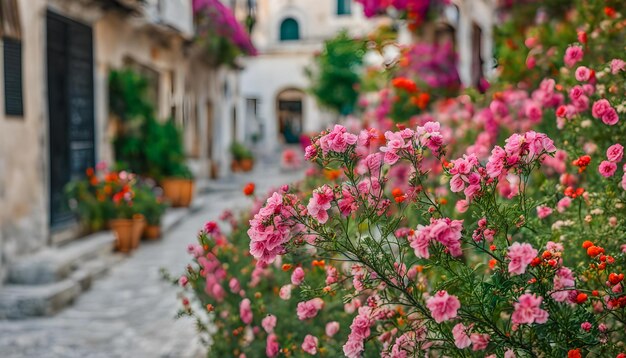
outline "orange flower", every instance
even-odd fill
[[[286,272],[287,271],[291,270],[292,266],[291,264],[283,264],[282,266],[282,270]]]
[[[588,295],[584,293],[579,293],[576,297],[576,303],[581,304],[587,301],[588,297]]]
[[[323,268],[325,265],[325,261],[323,260],[313,260],[312,265],[314,267],[318,267]]]
[[[399,188],[394,188],[391,193],[393,197],[403,196],[401,195],[403,195],[403,191]]]
[[[592,246],[593,246],[593,243],[590,241],[587,240],[583,242],[582,247],[586,249],[587,249]]]
[[[593,245],[587,248],[587,252],[588,256],[593,257],[595,257],[603,253],[604,253],[604,249],[600,247]]]
[[[90,177],[94,175],[94,169],[92,168],[87,168],[86,170],[86,174],[89,178]]]
[[[420,109],[423,110],[426,108],[430,100],[430,95],[427,93],[420,93],[416,95],[411,97],[411,103]]]
[[[335,180],[341,176],[341,170],[333,170],[325,169],[324,172],[325,177],[329,180]]]
[[[489,260],[489,268],[493,270],[495,267],[497,263],[497,260],[496,259],[493,259]]]
[[[243,193],[247,196],[250,196],[254,194],[255,186],[255,184],[251,182],[247,184],[246,184],[243,189]]]

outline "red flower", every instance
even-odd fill
[[[568,352],[567,358],[582,358],[582,353],[581,355],[580,349],[573,349],[569,351]]]
[[[615,17],[616,13],[616,10],[613,8],[608,6],[604,8],[604,12],[607,16],[611,18]]]
[[[622,281],[624,277],[624,273],[620,274],[612,273],[608,275],[608,280],[611,285],[616,285]]]
[[[415,83],[411,80],[407,78],[403,77],[397,77],[392,80],[392,84],[395,88],[402,89],[410,93],[416,92],[417,91],[417,87]]]
[[[250,196],[254,194],[255,186],[255,184],[251,182],[247,184],[246,184],[243,189],[243,193],[247,196]]]

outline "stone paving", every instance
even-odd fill
[[[215,220],[222,210],[243,208],[250,203],[241,193],[242,182],[253,181],[257,184],[257,193],[265,192],[271,187],[291,182],[300,177],[301,173],[283,173],[275,169],[256,170],[250,176],[238,176],[227,181],[231,190],[223,189],[201,196],[203,209],[191,215],[156,242],[144,242],[138,250],[111,269],[105,277],[95,281],[90,291],[79,297],[75,304],[53,317],[14,321],[0,321],[0,357],[35,357],[39,358],[70,357],[107,357],[204,357],[204,349],[196,338],[193,322],[188,319],[175,320],[175,315],[179,304],[176,296],[177,288],[162,280],[159,272],[162,267],[174,274],[181,273],[189,259],[185,249],[188,243],[194,242],[196,233],[207,220]]]

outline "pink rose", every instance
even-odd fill
[[[340,327],[340,326],[339,322],[335,321],[333,321],[328,323],[327,323],[325,328],[325,332],[328,337],[333,337],[339,331]]]
[[[584,66],[580,66],[576,69],[575,73],[575,77],[578,81],[583,82],[588,81],[591,75],[591,73],[590,69]]]
[[[607,161],[602,161],[598,168],[599,171],[602,176],[606,178],[612,177],[615,173],[617,169],[617,165],[615,163]]]
[[[457,311],[461,306],[460,302],[456,296],[450,295],[445,291],[441,290],[434,295],[427,299],[426,305],[430,311],[433,318],[435,322],[440,323],[457,317]]]
[[[508,272],[512,274],[517,275],[525,273],[527,267],[531,262],[537,255],[537,250],[533,248],[530,244],[526,243],[520,244],[519,242],[515,242],[509,248],[507,256],[510,260],[508,267]]]
[[[601,118],[608,110],[612,108],[610,102],[605,99],[601,99],[593,103],[592,110],[592,116],[597,119],[601,119]]]
[[[571,68],[572,67],[578,62],[582,60],[583,56],[584,55],[583,50],[580,46],[576,45],[574,45],[567,48],[563,59],[566,66]]]
[[[291,280],[292,284],[297,286],[301,284],[303,282],[305,275],[304,271],[301,267],[297,267],[293,272],[291,276]]]
[[[318,338],[309,334],[307,335],[306,335],[302,344],[301,347],[303,351],[311,355],[315,355],[317,353],[318,339]]]
[[[619,121],[619,117],[616,110],[614,108],[610,108],[603,114],[601,120],[602,120],[604,124],[612,126],[613,125],[617,124]]]
[[[615,162],[615,163],[619,162],[623,159],[624,147],[620,144],[614,144],[608,148],[606,153],[608,161]]]

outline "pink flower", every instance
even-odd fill
[[[472,342],[468,334],[468,328],[461,323],[457,323],[454,327],[452,331],[456,347],[462,349],[469,347],[472,343]]]
[[[511,318],[513,323],[518,324],[530,324],[535,323],[542,324],[548,321],[548,312],[540,308],[541,303],[543,299],[542,297],[527,293],[518,298],[518,302],[514,303],[514,311]]]
[[[267,357],[276,357],[278,354],[280,350],[279,344],[278,343],[278,339],[276,335],[272,333],[268,335],[266,342],[266,353]]]
[[[603,114],[601,120],[602,120],[604,124],[612,126],[613,125],[617,124],[619,121],[619,117],[616,110],[614,108],[610,108]]]
[[[318,339],[318,338],[309,334],[308,333],[305,337],[301,347],[303,351],[311,355],[315,355],[317,353]]]
[[[336,334],[337,334],[340,328],[340,326],[339,322],[335,321],[334,321],[327,323],[325,327],[325,332],[328,337],[332,337]]]
[[[537,210],[537,214],[540,219],[543,219],[549,216],[553,212],[552,208],[545,206],[539,206],[535,209]]]
[[[608,148],[606,153],[608,161],[615,162],[615,163],[619,162],[623,159],[624,147],[620,144],[614,144]]]
[[[251,301],[247,298],[246,298],[241,301],[240,306],[240,317],[242,321],[246,324],[251,324],[253,320],[253,313],[251,307]]]
[[[356,135],[347,132],[346,128],[340,125],[335,125],[332,131],[328,135],[323,136],[319,139],[319,143],[323,153],[325,155],[330,151],[338,153],[342,153],[346,151],[349,145],[354,145],[358,138]]]
[[[624,190],[626,190],[626,170],[625,168],[624,171],[625,172],[623,176],[622,175],[621,185]],[[625,167],[626,168],[626,164]]]
[[[490,335],[488,334],[484,334],[472,333],[470,337],[471,343],[472,341],[473,346],[472,350],[477,351],[486,349],[489,343],[490,339]]]
[[[592,110],[592,116],[597,119],[600,119],[608,110],[612,108],[611,105],[608,100],[604,99],[601,99],[593,103]]]
[[[348,358],[359,358],[361,357],[361,353],[364,349],[364,342],[361,340],[349,340],[344,344],[343,349],[344,355]]]
[[[581,324],[581,329],[585,331],[589,332],[592,327],[592,324],[589,322],[586,321]]]
[[[531,245],[527,243],[520,244],[519,242],[515,242],[509,248],[507,255],[510,260],[508,267],[508,272],[512,274],[517,275],[525,273],[527,267],[530,263],[537,255],[538,252]]]
[[[584,55],[583,50],[580,46],[576,45],[574,45],[567,48],[563,59],[566,66],[571,68],[572,67],[578,62],[582,60],[583,56]]]
[[[305,276],[304,270],[300,267],[297,267],[293,272],[291,276],[291,280],[292,284],[296,286],[300,285],[303,281]]]
[[[439,219],[431,219],[431,224],[427,226],[418,225],[416,232],[407,238],[410,242],[410,246],[415,250],[415,256],[422,258],[429,258],[428,246],[432,240],[437,241],[447,248],[447,249],[452,256],[457,257],[462,255],[461,245],[461,241],[463,226],[463,220],[452,220],[448,218],[443,218]]]
[[[299,302],[297,306],[297,315],[299,320],[304,320],[312,318],[318,315],[318,311],[322,309],[324,305],[324,301],[320,298],[314,298],[308,301]]]
[[[441,290],[431,297],[426,301],[426,305],[430,311],[433,318],[435,322],[439,323],[455,318],[458,310],[461,306],[460,302],[456,296],[450,295],[445,291]]]
[[[590,69],[584,66],[580,66],[576,69],[575,73],[575,77],[578,81],[583,82],[588,81],[591,76],[591,72]]]
[[[229,287],[232,293],[238,293],[241,289],[241,287],[239,281],[235,278],[231,278],[229,282]]]
[[[179,278],[178,283],[181,287],[185,287],[187,285],[188,281],[188,280],[187,276],[184,275]]]
[[[607,161],[602,161],[598,169],[601,175],[606,178],[612,177],[615,173],[617,169],[617,165],[615,163]]]
[[[342,198],[338,202],[338,207],[342,215],[346,216],[346,217],[350,215],[358,209],[358,204],[353,194],[351,189],[347,186],[343,186],[342,191]]]
[[[282,286],[279,291],[279,297],[283,300],[289,300],[291,297],[292,285],[289,284],[289,285]]]
[[[564,267],[560,267],[557,271],[553,279],[553,292],[550,296],[557,302],[563,302],[567,300],[569,296],[570,291],[565,289],[569,288],[573,288],[575,284],[575,278],[570,268]]]
[[[335,198],[331,187],[325,184],[325,185],[313,191],[313,194],[307,206],[307,208],[309,215],[317,220],[321,224],[325,224],[329,217],[327,211],[331,206],[331,201]]]
[[[611,73],[615,75],[616,74],[621,71],[623,71],[626,67],[626,62],[620,59],[612,59],[610,63]]]
[[[561,213],[565,212],[566,209],[570,207],[571,203],[571,198],[569,197],[564,197],[558,202],[557,203],[557,210],[560,214]]]
[[[261,324],[263,328],[268,334],[272,333],[276,325],[277,321],[277,320],[276,316],[272,315],[268,315],[263,319]]]

